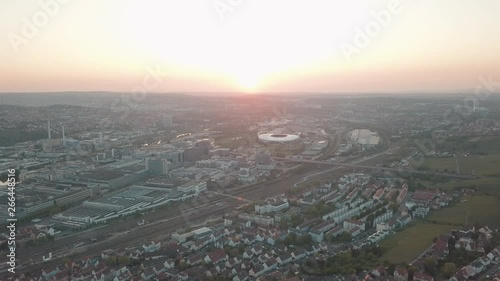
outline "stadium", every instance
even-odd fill
[[[258,132],[258,140],[264,143],[290,143],[297,142],[300,138],[301,137],[297,134],[290,134],[271,132]]]

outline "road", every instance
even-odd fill
[[[421,174],[435,176],[440,176],[454,178],[467,179],[471,179],[480,178],[477,176],[473,176],[447,173],[428,171],[413,170],[404,168],[394,168],[378,166],[358,165],[359,164],[349,163],[333,162],[312,160],[308,160],[288,158],[273,157],[273,159],[282,162],[305,163],[325,165],[330,165],[347,167],[365,169],[375,170],[388,171],[402,173],[417,174]]]
[[[338,165],[337,167],[331,168],[327,170],[319,172],[306,176],[300,181],[294,184],[294,186],[297,186],[302,183],[308,181],[317,176],[329,172],[340,169],[344,167],[350,167],[347,165]],[[355,164],[367,161],[377,157],[381,155],[386,154],[394,150],[396,148],[391,148],[383,152],[376,154],[372,156],[363,158],[359,160],[354,161],[350,164]],[[319,162],[325,163],[329,163],[331,164],[333,162],[321,161]],[[305,162],[303,163],[309,163],[309,161]]]

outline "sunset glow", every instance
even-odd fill
[[[94,91],[128,91],[140,80],[146,67],[158,65],[172,76],[153,92],[186,91],[229,91],[244,92],[267,91],[289,92],[302,91],[339,92],[373,91],[454,90],[473,87],[479,75],[500,75],[499,61],[500,37],[498,33],[500,2],[494,0],[476,1],[429,0],[415,1],[349,1],[243,1],[225,12],[223,21],[211,1],[179,0],[160,1],[75,0],[63,5],[56,1],[43,0],[39,3],[57,3],[46,7],[35,1],[2,1],[0,30],[3,34],[1,42],[0,91],[62,91],[71,90]],[[361,47],[356,45],[359,30],[365,32],[383,11],[396,3],[399,9],[383,22],[379,19],[380,30],[376,30]],[[342,47],[346,44],[356,47],[353,54],[348,60]],[[40,12],[49,14],[47,21],[40,25],[35,21],[41,21]],[[31,30],[30,24],[34,25],[36,31]]]

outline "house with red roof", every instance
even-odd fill
[[[434,246],[434,251],[440,259],[445,258],[449,253],[448,244],[449,236],[447,235],[441,235],[437,240]]]
[[[394,272],[394,279],[397,281],[407,281],[408,279],[408,272],[405,268],[401,267],[396,267],[395,271]]]
[[[375,269],[371,271],[372,274],[377,277],[384,276],[386,275],[386,271],[384,266],[381,265],[379,266]]]
[[[434,278],[431,276],[424,273],[419,272],[415,272],[413,279],[415,281],[434,281]]]
[[[217,264],[215,263],[223,262],[227,261],[228,257],[224,250],[222,249],[217,249],[207,254],[204,259],[205,262],[208,263]]]

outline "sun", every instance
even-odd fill
[[[258,78],[249,76],[243,76],[236,79],[239,86],[243,91],[248,92],[253,92],[257,90],[260,84],[260,80]]]
[[[260,89],[263,83],[264,78],[264,74],[260,72],[256,69],[243,68],[232,72],[233,76],[238,88],[242,91],[249,92],[254,92]]]

